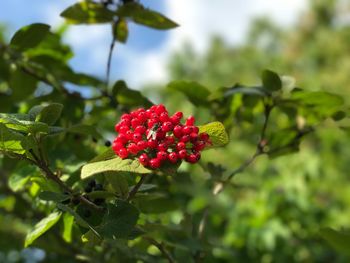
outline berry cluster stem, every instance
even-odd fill
[[[134,197],[140,188],[141,186],[145,181],[147,177],[147,175],[141,175],[141,177],[137,184],[132,188],[127,197],[126,200],[129,201]]]

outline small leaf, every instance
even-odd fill
[[[116,155],[112,148],[109,148],[109,149],[97,156],[88,162],[91,163],[96,162],[103,161],[115,158]]]
[[[128,17],[132,19],[135,23],[139,24],[156,29],[163,30],[171,29],[179,26],[173,21],[161,14],[153,10],[148,9],[144,8],[141,4],[133,2],[134,3],[128,3],[121,6],[119,8],[117,11],[117,15],[120,17]]]
[[[35,225],[33,229],[31,229],[29,233],[26,235],[24,247],[28,247],[30,245],[38,238],[42,235],[57,223],[60,218],[62,214],[61,212],[53,212],[45,218],[43,219]]]
[[[43,122],[49,124],[49,125],[53,125],[59,118],[61,115],[63,107],[63,105],[58,103],[52,103],[44,107],[36,117],[35,121]]]
[[[20,50],[24,50],[32,48],[36,46],[48,35],[50,28],[50,26],[45,24],[37,23],[36,24],[32,24],[24,27],[15,33],[10,42],[11,47],[12,47],[16,48]]]
[[[195,105],[199,105],[206,106],[208,105],[208,97],[210,93],[208,89],[202,85],[196,82],[188,81],[174,81],[170,83],[169,83],[167,87],[173,90],[182,92],[189,100],[189,101]]]
[[[129,203],[123,200],[118,199],[115,205],[111,204],[106,205],[108,211],[103,220],[100,226],[97,228],[103,237],[112,239],[127,238],[133,230],[139,217],[139,213],[136,207]]]
[[[84,1],[80,2],[73,5],[64,10],[60,15],[69,21],[69,22],[77,24],[86,24],[101,23],[105,23],[112,22],[114,15],[114,13],[102,5],[89,0]]]
[[[37,87],[38,80],[36,79],[32,76],[27,74],[20,69],[17,68],[17,69],[12,72],[10,77],[9,84],[10,87],[12,91],[12,93],[11,97],[15,100],[21,100],[26,99],[32,95],[36,89]]]
[[[118,23],[113,24],[113,35],[116,40],[122,43],[126,43],[128,36],[128,27],[127,23],[125,19],[120,19],[116,22]]]
[[[72,239],[72,232],[73,228],[74,218],[73,216],[67,213],[64,213],[63,218],[63,230],[62,237],[67,243],[71,243]]]
[[[81,173],[81,178],[84,179],[100,173],[111,172],[127,172],[139,174],[147,174],[152,173],[152,171],[147,169],[141,165],[138,161],[139,160],[126,159],[122,159],[118,157],[115,157],[115,158],[108,160],[90,163],[87,164],[83,166]]]
[[[279,76],[275,72],[268,70],[264,70],[262,73],[262,80],[264,88],[271,91],[277,91],[281,89],[282,87],[282,82]]]
[[[21,134],[11,130],[7,128],[4,124],[0,123],[0,151],[11,152],[19,154],[21,154],[25,153],[26,143],[25,137]]]
[[[336,231],[330,228],[325,228],[320,230],[320,235],[331,245],[340,252],[344,253],[345,254],[350,255],[350,232],[346,231]]]
[[[220,122],[214,122],[201,126],[199,126],[199,133],[204,133],[204,132],[208,134],[213,147],[218,147],[226,145],[229,141],[228,135],[226,132],[224,125]]]
[[[60,202],[65,201],[71,198],[70,197],[70,196],[66,194],[64,194],[48,191],[41,191],[38,196],[41,200],[48,201]]]

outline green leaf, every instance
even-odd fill
[[[336,231],[330,228],[325,228],[320,230],[320,235],[331,245],[340,252],[344,253],[345,254],[350,255],[350,232],[346,231]]]
[[[115,205],[111,204],[107,204],[107,213],[104,218],[100,226],[97,228],[103,237],[112,239],[127,238],[130,234],[134,228],[139,217],[139,213],[136,207],[129,203],[123,200],[118,199]]]
[[[38,238],[42,235],[57,223],[60,218],[62,214],[61,212],[54,212],[49,215],[36,224],[33,229],[31,229],[27,235],[26,235],[24,247],[28,247],[30,245]]]
[[[23,154],[25,153],[26,143],[26,137],[21,134],[11,130],[7,128],[4,124],[0,123],[0,151],[11,152],[19,154]]]
[[[282,87],[282,82],[279,76],[275,72],[268,70],[264,70],[262,73],[262,80],[264,88],[271,91],[277,91],[281,89]]]
[[[199,126],[199,133],[204,133],[204,132],[208,134],[213,147],[218,147],[226,145],[229,141],[228,135],[226,132],[224,125],[220,122],[214,122],[201,126]]]
[[[133,2],[134,3],[128,3],[121,6],[119,8],[117,11],[117,15],[120,17],[127,17],[131,19],[136,23],[139,24],[156,29],[163,30],[171,29],[179,26],[173,21],[161,14],[153,10],[148,9],[144,8],[141,4]]]
[[[167,87],[173,90],[182,92],[189,100],[192,103],[197,106],[198,105],[207,106],[208,104],[208,98],[210,94],[209,90],[205,87],[197,82],[187,81],[179,80],[181,81],[174,81],[169,83]]]
[[[125,177],[125,174],[120,172],[114,173],[116,172],[106,172],[105,175],[106,178],[112,187],[115,193],[122,197],[126,197],[129,191],[128,182]]]
[[[147,169],[138,162],[138,160],[126,159],[122,159],[118,157],[115,157],[115,158],[108,160],[90,163],[87,164],[83,166],[81,173],[81,178],[84,179],[100,173],[111,172],[126,172],[138,174],[147,174],[152,173],[152,171]]]
[[[48,133],[49,129],[48,125],[46,123],[30,121],[21,120],[17,119],[14,115],[2,114],[0,112],[0,123],[3,123],[6,127],[14,130],[23,132],[28,133],[34,133],[32,134],[39,133]]]
[[[41,191],[38,196],[41,200],[48,201],[60,202],[65,201],[71,198],[70,197],[70,196],[66,194],[64,194],[48,191]]]
[[[67,21],[76,24],[84,24],[105,23],[112,22],[114,15],[114,13],[105,7],[101,4],[95,3],[92,1],[87,0],[80,2],[73,5],[64,10],[61,14]]]
[[[9,85],[12,91],[12,93],[11,97],[15,100],[22,100],[27,98],[31,95],[33,94],[37,87],[38,80],[31,76],[31,75],[27,74],[20,69],[17,68],[17,69],[12,72],[11,73],[10,82],[9,80]]]
[[[24,50],[32,48],[38,45],[47,35],[49,33],[50,27],[49,25],[38,23],[34,24],[32,24],[24,27],[15,33],[10,42],[11,47],[12,47],[16,48],[20,50]]]
[[[128,27],[127,23],[125,19],[120,19],[114,24],[113,25],[113,35],[116,40],[122,43],[126,43],[128,36]]]
[[[94,191],[92,192],[91,192],[85,195],[87,195],[90,199],[94,199],[101,198],[103,199],[116,197],[115,196],[113,193],[106,191]]]
[[[109,148],[109,149],[97,156],[88,162],[91,163],[96,162],[103,161],[115,158],[116,155],[112,148]]]
[[[236,94],[243,94],[249,96],[254,96],[265,97],[270,96],[270,95],[269,91],[261,87],[250,87],[240,86],[237,86],[227,89],[223,92],[223,96],[225,97],[229,97]],[[217,97],[216,97],[212,99],[217,99]]]
[[[66,242],[71,243],[72,239],[72,232],[74,220],[74,217],[71,215],[67,213],[64,213],[63,218],[63,230],[62,237]]]
[[[46,123],[50,125],[52,125],[58,120],[61,115],[63,107],[63,105],[58,103],[53,103],[49,104],[37,106],[35,106],[28,112],[32,119],[33,119],[37,122],[41,122]]]
[[[149,107],[153,105],[140,91],[133,90],[129,88],[125,82],[121,80],[118,80],[114,85],[112,90],[112,94],[116,97],[116,99],[120,104],[131,107],[138,107],[140,106]]]
[[[8,185],[12,191],[16,192],[20,190],[23,190],[25,186],[30,179],[31,176],[36,173],[36,167],[25,164],[25,165],[22,166],[14,170],[11,174],[8,180]]]
[[[139,210],[143,213],[158,214],[176,210],[178,209],[178,206],[174,200],[168,197],[157,194],[143,194],[145,195],[140,195],[135,198],[134,200],[135,204]]]

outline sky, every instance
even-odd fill
[[[180,27],[167,31],[159,31],[132,24],[129,29],[129,38],[126,45],[117,44],[113,56],[111,74],[111,80],[123,79],[127,81],[132,88],[141,88],[145,83],[164,82],[168,80],[166,68],[168,57],[176,50],[180,50],[184,42],[190,42],[198,52],[205,52],[210,39],[213,34],[220,36],[229,44],[236,45],[243,43],[253,18],[260,16],[266,16],[280,25],[285,26],[290,26],[297,21],[301,12],[306,9],[308,1],[304,0],[199,0],[140,0],[144,5],[162,13],[178,23]],[[72,46],[75,56],[70,63],[76,71],[80,71],[104,78],[106,69],[106,63],[111,37],[110,27],[106,25],[97,25],[91,26],[82,25],[69,27],[63,40]],[[5,23],[8,28],[8,34],[12,35],[17,29],[25,25],[36,22],[46,23],[56,28],[64,22],[59,16],[60,12],[70,5],[76,2],[76,0],[1,0],[0,9],[0,23]]]

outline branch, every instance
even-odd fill
[[[171,255],[170,252],[168,252],[164,245],[165,244],[160,243],[154,239],[153,238],[144,236],[143,238],[151,244],[157,247],[162,254],[168,261],[170,263],[175,263],[175,261]]]
[[[130,201],[136,194],[141,186],[145,181],[147,177],[147,175],[141,175],[141,177],[137,184],[136,184],[128,194],[127,199],[126,197],[126,201]]]
[[[111,63],[113,52],[115,45],[116,39],[114,35],[113,33],[113,35],[112,42],[111,42],[109,50],[108,58],[107,62],[106,77],[106,84],[108,88],[108,86],[110,77]]]

